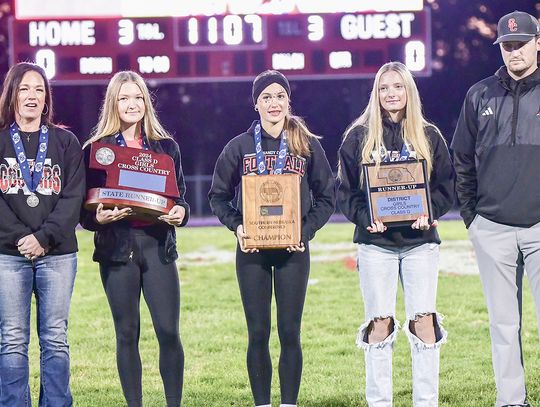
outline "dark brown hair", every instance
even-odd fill
[[[52,125],[53,112],[52,97],[50,85],[43,68],[35,64],[26,62],[21,62],[11,67],[8,72],[4,81],[2,93],[0,97],[0,129],[3,129],[11,125],[15,120],[15,110],[17,106],[17,100],[18,90],[23,77],[28,71],[34,71],[41,75],[44,81],[45,91],[45,113],[42,113],[42,124],[48,125]]]

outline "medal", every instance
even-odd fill
[[[262,149],[262,144],[261,125],[258,121],[254,130],[254,139],[256,150],[256,159],[258,171],[259,175],[263,175],[268,174],[268,170],[266,166],[265,159],[265,155]],[[276,160],[273,171],[273,174],[282,174],[285,164],[286,158],[288,151],[288,146],[287,133],[284,129],[281,134],[280,141],[279,153]]]
[[[43,168],[46,157],[48,145],[48,127],[43,124],[40,128],[39,146],[34,163],[33,171],[31,174],[23,143],[22,144],[20,137],[20,130],[16,122],[13,122],[10,127],[10,134],[12,143],[23,179],[25,183],[26,188],[30,193],[26,201],[28,206],[33,208],[39,205],[39,199],[35,193],[42,178],[43,172]]]
[[[115,159],[115,156],[114,151],[107,147],[100,147],[95,154],[96,161],[100,164],[105,166],[109,165],[113,163]]]
[[[39,205],[39,198],[33,193],[27,198],[26,202],[28,206],[33,208]]]

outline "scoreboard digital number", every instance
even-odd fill
[[[48,76],[57,83],[71,83],[104,82],[115,72],[122,70],[135,70],[150,79],[162,82],[218,81],[249,80],[265,69],[277,69],[294,79],[316,79],[372,77],[382,64],[392,60],[403,61],[418,77],[431,75],[431,25],[429,8],[422,8],[417,10],[336,12],[273,14],[260,13],[169,16],[102,16],[91,18],[81,13],[70,18],[49,16],[16,15],[11,22],[10,62],[34,61],[44,67]]]

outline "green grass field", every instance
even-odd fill
[[[178,231],[179,248],[184,258],[179,263],[181,282],[181,333],[186,359],[183,405],[187,407],[253,406],[245,364],[247,334],[233,263],[234,235],[222,228],[186,228]],[[363,321],[363,311],[356,273],[351,268],[352,259],[322,259],[331,244],[351,242],[353,226],[349,224],[330,224],[320,231],[314,241],[312,253],[311,283],[308,292],[303,320],[302,336],[304,356],[303,378],[298,404],[302,407],[343,407],[366,406],[363,396],[364,381],[363,352],[355,347],[356,330]],[[440,405],[458,407],[494,406],[495,390],[492,375],[487,313],[478,276],[465,276],[443,273],[439,280],[438,309],[446,316],[444,323],[449,333],[449,342],[442,349],[440,388]],[[115,343],[112,320],[101,284],[97,265],[90,260],[93,247],[91,232],[79,232],[79,268],[72,304],[69,333],[72,367],[72,389],[76,406],[108,407],[124,405],[115,363]],[[142,300],[142,317],[140,346],[143,359],[143,381],[145,406],[164,406],[164,400],[159,372],[157,343],[146,306]],[[530,399],[532,405],[540,405],[540,352],[534,307],[528,287],[524,291],[524,327],[522,333]],[[399,334],[394,356],[394,397],[396,406],[412,406],[409,344],[404,334]],[[443,240],[466,240],[466,232],[460,222],[443,222],[439,227]],[[33,396],[37,397],[39,378],[38,346],[34,331],[31,349],[31,377]],[[274,323],[271,344],[274,366],[273,403],[279,406],[279,392],[277,376],[278,342]],[[404,312],[400,293],[399,298],[398,319],[404,320]],[[465,254],[456,253],[456,263]]]

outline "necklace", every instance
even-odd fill
[[[24,136],[26,137],[28,143],[29,141],[30,143],[30,138],[33,132],[27,132],[19,130],[19,133]]]

